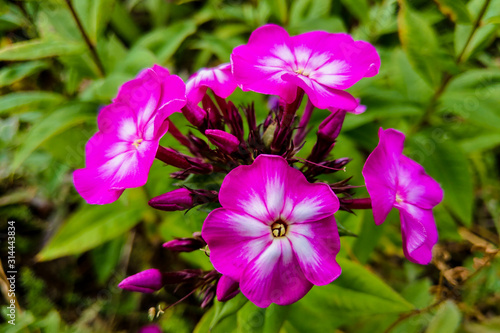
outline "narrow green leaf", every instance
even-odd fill
[[[495,18],[500,15],[500,2],[496,1],[482,0],[471,0],[467,6],[469,11],[474,20],[478,17],[487,1],[489,2],[488,6],[479,26],[473,33],[474,26],[471,24],[459,24],[456,26],[454,40],[456,56],[462,55],[460,61],[466,61],[470,58],[472,58],[493,42],[498,31],[498,26]],[[472,37],[469,41],[469,38],[472,34]]]
[[[116,0],[93,0],[91,8],[90,7],[91,12],[89,18],[90,19],[89,26],[89,37],[95,44],[109,22],[111,18]]]
[[[13,161],[10,166],[10,171],[14,172],[37,147],[53,136],[75,125],[95,119],[95,104],[73,103],[62,107],[47,116],[37,124],[33,126],[16,152],[14,156]]]
[[[214,308],[215,306],[215,312],[214,316],[209,325],[209,330],[213,329],[219,323],[224,319],[238,312],[249,300],[240,293],[232,299],[226,302],[222,302],[214,301],[215,303]]]
[[[467,158],[459,146],[449,140],[446,141],[429,139],[433,136],[422,133],[412,138],[409,142],[410,146],[415,148],[409,156],[423,165],[427,173],[433,177],[442,186],[444,193],[444,198],[443,202],[466,226],[470,226],[472,222],[472,210],[474,198],[472,177]]]
[[[461,315],[460,311],[455,303],[451,301],[446,301],[439,309],[435,316],[434,316],[425,332],[428,333],[440,333],[444,332],[448,333],[452,333],[456,332],[460,324],[462,315]]]
[[[29,91],[27,92],[15,92],[0,97],[0,115],[7,113],[20,113],[28,111],[32,111],[37,108],[40,107],[45,109],[61,103],[65,100],[65,97],[59,94],[50,92],[40,91]]]
[[[29,76],[39,72],[44,69],[48,67],[47,63],[43,61],[34,61],[30,62],[15,64],[6,67],[0,70],[0,87],[8,86]]]
[[[440,60],[441,53],[436,35],[431,25],[417,12],[412,9],[407,3],[407,1],[401,1],[401,7],[398,16],[398,27],[399,37],[403,48],[407,54],[410,62],[417,72],[429,83],[433,86],[437,86],[441,81],[442,74],[436,65]]]
[[[15,43],[0,50],[0,60],[7,61],[15,61],[32,60],[50,57],[72,55],[82,53],[85,49],[84,44],[75,42],[50,40],[37,39]]]
[[[156,29],[145,35],[138,41],[135,47],[147,48],[157,55],[161,63],[165,63],[177,50],[182,42],[190,35],[196,31],[196,25],[194,20],[182,20],[184,21],[177,22],[167,27]]]
[[[465,3],[460,0],[433,0],[437,3],[440,10],[443,14],[449,17],[452,21],[460,23],[470,23],[471,19],[470,14],[467,8]]]
[[[125,204],[125,197],[114,203],[106,205],[84,205],[72,215],[68,219],[57,232],[55,235],[37,256],[37,260],[44,261],[51,260],[69,255],[77,255],[96,247],[120,235],[129,230],[139,222],[144,208],[140,206],[145,204],[145,200],[139,190],[133,191],[129,190],[127,193],[131,204]]]

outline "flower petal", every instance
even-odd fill
[[[108,185],[100,180],[98,171],[94,168],[86,168],[82,169],[74,170],[73,179],[75,188],[82,198],[84,198],[87,203],[92,204],[97,204],[101,205],[111,203],[117,200],[125,189],[110,189]]]
[[[286,83],[281,79],[281,75],[287,71],[293,71],[292,65],[296,62],[292,52],[292,47],[288,33],[282,27],[272,24],[268,24],[253,31],[247,44],[236,47],[231,54],[231,62],[233,75],[240,88],[245,91],[249,90],[265,94],[277,95],[284,99],[287,103],[292,103],[296,96],[296,87],[292,84]]]
[[[224,208],[237,211],[244,212],[270,225],[279,218],[283,218],[291,223],[298,223],[321,219],[332,214],[338,210],[339,206],[338,199],[328,185],[320,183],[313,184],[309,183],[301,172],[289,166],[284,158],[274,155],[259,155],[251,166],[241,166],[231,171],[224,179],[219,194],[219,201]]]
[[[219,208],[212,211],[207,217],[202,228],[202,236],[209,246],[210,252],[210,259],[214,267],[221,273],[228,276],[234,280],[239,281],[242,273],[246,266],[262,253],[267,246],[272,242],[272,237],[269,226],[244,213],[231,211],[224,208]]]
[[[371,198],[374,218],[377,225],[383,223],[394,204],[397,190],[397,184],[399,164],[399,159],[402,154],[404,139],[404,134],[398,131],[391,129],[383,131],[382,127],[379,131],[380,140],[378,145],[368,157],[362,171],[363,176],[365,180],[367,190]]]
[[[358,105],[358,103],[354,97],[347,92],[338,89],[330,88],[302,75],[286,73],[280,77],[285,81],[302,88],[310,99],[312,104],[319,109],[336,108],[346,110],[350,110],[355,109]]]
[[[438,234],[433,215],[431,210],[419,208],[410,204],[401,206],[400,210],[401,228],[404,252],[407,259],[415,263],[424,265],[429,263],[432,259],[432,247],[438,242]]]
[[[409,203],[424,209],[431,209],[442,201],[443,197],[443,191],[438,183],[426,173],[423,167],[416,162],[405,156],[400,156],[400,162],[398,184],[398,191],[401,192],[405,202]]]
[[[213,90],[216,95],[222,98],[227,98],[235,90],[237,86],[231,71],[231,64],[227,63],[218,66],[214,68],[203,68],[191,76],[187,82],[186,87],[187,97],[190,102],[197,104],[201,101],[206,92],[207,87]]]
[[[335,219],[333,215],[318,221],[310,223],[294,224],[290,226],[289,234],[289,238],[292,244],[293,250],[298,259],[301,268],[306,278],[315,285],[326,285],[336,279],[341,273],[341,269],[335,259],[340,249],[340,240]]]
[[[306,278],[302,272],[292,249],[290,242],[286,237],[281,238],[276,238],[259,257],[249,263],[241,276],[240,285],[241,292],[251,301],[256,305],[260,307],[266,307],[273,303],[280,305],[287,305],[297,301],[303,297],[312,288],[312,284]]]

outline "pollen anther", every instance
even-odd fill
[[[132,144],[137,149],[143,140],[144,139],[139,139],[135,140]]]
[[[280,221],[273,223],[271,226],[272,235],[277,238],[277,237],[281,237],[285,236],[286,232],[286,224]]]

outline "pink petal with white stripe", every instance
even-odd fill
[[[227,63],[218,66],[214,68],[203,68],[201,69],[190,77],[186,84],[186,89],[187,99],[194,104],[198,104],[203,98],[208,87],[218,96],[222,98],[226,98],[233,93],[237,86],[231,71],[231,65]]]
[[[242,273],[246,266],[262,253],[267,246],[272,242],[272,237],[269,226],[258,220],[244,213],[231,211],[224,208],[219,208],[212,211],[207,217],[202,228],[202,238],[209,244],[210,252],[210,259],[215,268],[221,273],[235,280],[239,281]]]
[[[300,299],[312,288],[313,284],[306,279],[294,254],[290,241],[286,238],[280,238],[273,241],[260,256],[251,262],[246,268],[242,275],[240,282],[240,288],[242,293],[257,306],[262,307],[266,307],[273,303],[280,305],[287,305],[295,302]]]
[[[325,285],[330,283],[338,277],[341,273],[341,269],[335,260],[336,256],[340,249],[340,240],[335,219],[332,215],[319,221],[309,223],[293,224],[290,227],[290,234],[289,238],[292,244],[293,249],[302,270],[306,278],[312,283],[316,285]]]

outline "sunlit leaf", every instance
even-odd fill
[[[19,113],[36,110],[37,108],[44,109],[62,103],[65,99],[65,97],[56,93],[40,91],[28,91],[24,92],[15,92],[0,97],[0,115],[7,113]]]
[[[13,61],[32,60],[44,58],[61,56],[79,54],[85,50],[85,46],[83,43],[64,41],[36,39],[27,41],[19,42],[0,49],[0,60],[9,61]]]
[[[455,303],[451,301],[446,301],[439,309],[427,328],[426,333],[440,333],[444,332],[451,333],[456,332],[459,326],[462,317],[460,311]]]
[[[142,212],[147,205],[139,190],[134,191],[129,190],[127,194],[129,197],[130,204],[123,198],[114,203],[106,205],[84,205],[69,217],[55,235],[37,256],[37,260],[42,261],[52,260],[63,256],[80,254],[93,248],[120,235],[129,230],[141,220]]]

